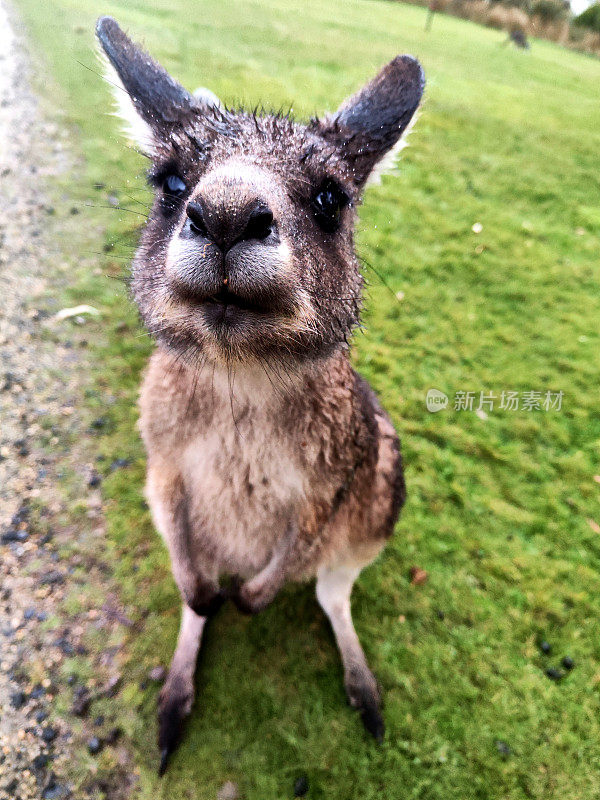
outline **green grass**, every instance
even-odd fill
[[[528,54],[500,46],[503,34],[439,14],[425,35],[425,9],[385,2],[320,0],[253,2],[209,0],[106,1],[96,8],[82,0],[18,0],[39,49],[48,108],[72,131],[80,167],[57,187],[64,213],[75,202],[105,205],[109,190],[134,209],[130,195],[145,200],[142,159],[122,144],[106,88],[93,71],[92,34],[95,13],[112,13],[190,88],[207,84],[227,101],[292,107],[299,118],[335,106],[398,52],[412,52],[422,60],[429,81],[423,111],[398,172],[368,192],[360,217],[360,251],[370,265],[365,332],[356,339],[355,361],[389,409],[402,436],[410,497],[394,539],[380,560],[362,576],[353,596],[357,628],[384,690],[388,738],[380,749],[367,739],[355,714],[345,707],[338,656],[311,587],[290,587],[263,615],[248,621],[227,608],[210,628],[199,667],[199,698],[180,750],[162,784],[155,778],[155,688],[138,687],[149,666],[171,657],[178,624],[178,600],[164,553],[142,504],[143,456],[135,428],[137,383],[150,347],[120,286],[106,277],[123,275],[138,232],[136,215],[86,207],[64,248],[74,265],[71,297],[101,307],[103,320],[88,403],[110,419],[97,445],[108,458],[131,457],[133,466],[109,474],[104,483],[111,553],[124,601],[137,616],[118,709],[140,769],[139,798],[212,798],[224,780],[235,780],[248,800],[290,798],[294,777],[305,772],[310,780],[309,798],[374,799],[590,800],[597,797],[600,760],[600,536],[588,520],[599,520],[599,373],[600,63],[538,40]],[[564,391],[562,411],[492,411],[486,419],[451,407],[458,391]],[[450,408],[435,415],[427,412],[423,398],[431,386],[450,394]],[[543,672],[568,652],[577,668],[556,685]],[[412,587],[408,569],[416,563],[430,572],[427,584]],[[542,637],[553,643],[553,656],[543,656],[536,645]],[[509,744],[510,755],[499,752],[498,740]]]

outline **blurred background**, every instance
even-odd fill
[[[145,0],[52,0],[1,0],[0,19],[0,798],[174,798],[274,800],[288,797],[525,800],[593,800],[600,772],[600,405],[599,401],[600,89],[600,6],[549,0],[497,3],[480,0],[432,0],[430,6],[381,0]],[[410,496],[394,538],[380,559],[362,575],[353,597],[356,626],[384,690],[387,737],[382,748],[368,741],[356,716],[345,707],[337,652],[311,586],[288,587],[265,613],[247,620],[227,606],[209,631],[198,671],[199,696],[183,742],[164,781],[156,779],[155,700],[174,646],[179,618],[178,595],[143,498],[144,458],[136,427],[137,386],[152,347],[127,296],[128,267],[152,197],[145,183],[146,161],[123,139],[96,56],[93,32],[97,15],[110,14],[190,90],[206,85],[227,104],[290,110],[300,121],[334,108],[398,52],[419,57],[428,81],[423,109],[396,170],[366,192],[356,237],[367,283],[363,331],[357,334],[352,357],[391,413],[402,438]]]

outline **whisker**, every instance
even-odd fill
[[[122,206],[104,205],[98,204],[84,203],[80,205],[87,207],[107,209],[118,211],[124,211],[144,217],[149,220],[149,215],[143,213],[136,210],[126,208]]]

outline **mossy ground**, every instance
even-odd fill
[[[74,262],[71,300],[88,302],[103,310],[87,402],[107,423],[96,440],[99,455],[132,459],[129,468],[107,471],[103,485],[110,551],[123,600],[137,620],[128,642],[129,662],[117,707],[140,770],[139,798],[212,798],[224,780],[235,780],[248,800],[290,797],[295,776],[308,774],[311,798],[361,798],[593,800],[600,780],[600,486],[597,481],[600,436],[599,387],[600,63],[538,40],[527,53],[500,46],[503,34],[438,15],[429,34],[424,33],[426,9],[372,0],[251,1],[109,0],[99,5],[77,0],[17,0],[47,72],[39,83],[51,110],[71,129],[81,168],[57,189],[65,207],[82,206],[64,250]],[[364,333],[357,336],[354,359],[392,414],[403,440],[410,498],[393,540],[381,559],[361,577],[354,594],[355,623],[385,693],[386,743],[380,748],[366,738],[356,715],[345,706],[338,656],[311,587],[290,587],[266,612],[249,621],[227,607],[208,631],[198,674],[199,697],[182,745],[164,781],[156,779],[155,723],[156,687],[139,688],[150,666],[170,660],[180,611],[168,563],[143,503],[143,454],[135,428],[137,384],[150,348],[118,279],[125,275],[143,216],[103,208],[110,193],[135,212],[147,202],[143,160],[121,141],[92,49],[94,20],[98,13],[112,13],[190,88],[206,84],[227,101],[292,108],[299,118],[334,107],[397,52],[420,56],[428,79],[426,102],[398,172],[368,192],[360,216],[359,244],[369,282]],[[484,420],[473,412],[453,410],[453,396],[458,392],[563,391],[561,411],[492,410]],[[569,653],[577,665],[559,684],[547,679],[545,669]],[[429,414],[424,397],[432,386],[451,396],[449,409]],[[425,585],[411,586],[408,569],[416,563],[430,574]],[[88,265],[94,253],[100,274],[76,268],[81,253]],[[552,642],[553,655],[543,656],[536,645],[542,637]]]

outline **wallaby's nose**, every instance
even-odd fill
[[[210,239],[224,252],[228,251],[232,246],[241,241],[250,240],[264,240],[272,233],[274,221],[273,214],[269,207],[261,200],[257,200],[238,206],[228,207],[224,205],[212,206],[207,200],[197,199],[187,204],[186,213],[189,220],[189,229],[195,235]]]

